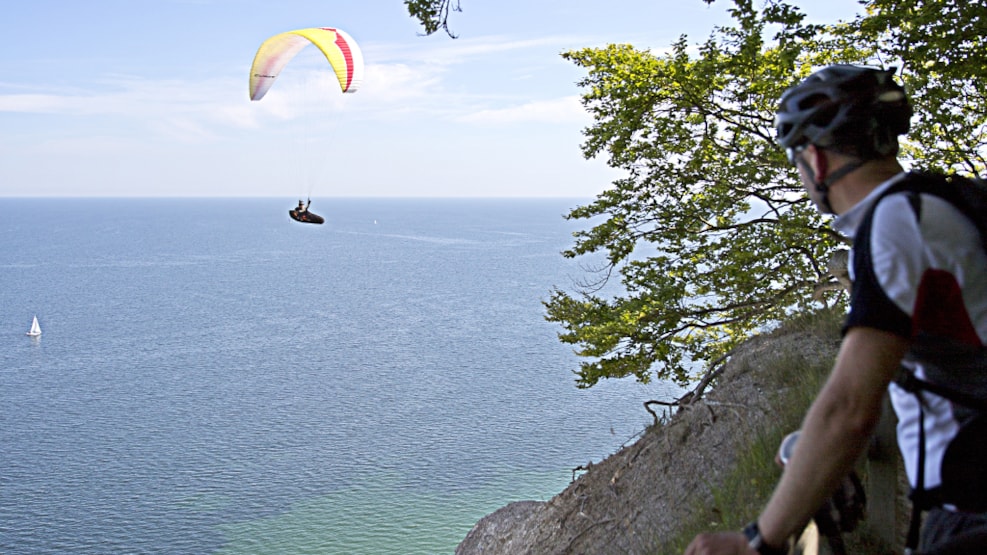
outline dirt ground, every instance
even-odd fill
[[[772,419],[768,396],[785,385],[770,382],[758,372],[764,361],[795,349],[801,356],[834,358],[838,339],[831,330],[825,333],[801,332],[767,334],[747,342],[728,363],[717,385],[700,400],[677,411],[666,425],[652,427],[635,442],[591,467],[562,492],[547,502],[521,501],[509,505],[480,520],[455,551],[457,555],[633,554],[650,555],[675,531],[677,522],[691,518],[696,507],[712,506],[711,486],[718,483],[734,464],[739,448],[745,446],[750,432]]]

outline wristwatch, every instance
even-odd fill
[[[757,522],[755,521],[747,525],[743,530],[743,532],[748,541],[749,546],[761,555],[787,555],[788,551],[786,549],[771,546],[765,543],[761,535]]]

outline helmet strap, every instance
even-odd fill
[[[797,162],[802,165],[808,175],[810,181],[820,195],[820,203],[825,212],[831,214],[836,214],[829,201],[829,192],[831,185],[843,177],[861,167],[865,162],[865,160],[856,160],[848,163],[831,173],[821,182],[817,182],[814,177],[815,173],[810,164],[801,157],[797,157]]]

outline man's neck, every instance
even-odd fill
[[[880,185],[903,171],[902,167],[894,157],[885,159],[869,161],[859,168],[840,179],[831,185],[829,199],[835,213],[842,214],[853,207]]]

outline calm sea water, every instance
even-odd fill
[[[311,209],[328,217],[326,226],[301,225],[288,220],[289,201],[266,199],[213,200],[0,199],[0,553],[449,554],[479,518],[516,499],[546,500],[566,487],[576,466],[604,458],[643,429],[650,419],[641,402],[676,394],[671,388],[617,381],[578,391],[571,373],[579,361],[555,336],[559,328],[544,321],[542,304],[553,286],[568,287],[583,274],[576,263],[561,258],[576,225],[560,217],[577,202],[561,200],[317,200]],[[36,313],[44,332],[37,340],[24,335]]]

